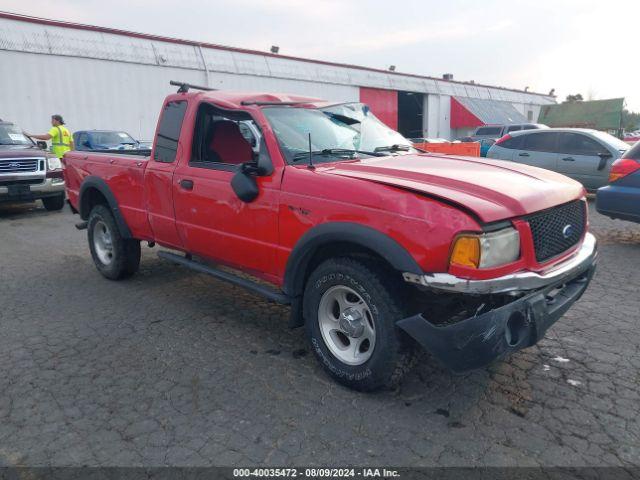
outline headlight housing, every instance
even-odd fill
[[[488,268],[500,266],[516,261],[520,256],[520,239],[519,232],[515,229],[510,227],[498,231],[481,234],[464,234],[457,237],[453,246],[450,258],[450,265],[460,266],[470,268]]]
[[[62,168],[62,164],[59,158],[55,157],[49,157],[48,156],[47,161],[48,170],[61,170]]]

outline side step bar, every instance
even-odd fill
[[[173,263],[187,267],[198,272],[207,274],[219,279],[244,288],[262,296],[274,302],[285,305],[291,304],[291,298],[286,295],[268,287],[230,273],[192,260],[179,255],[164,251],[159,251],[158,256]]]

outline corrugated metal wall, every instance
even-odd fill
[[[536,118],[541,105],[553,103],[553,98],[475,85],[454,83],[432,79],[279,57],[266,54],[245,52],[61,26],[36,23],[18,19],[0,18],[0,117],[17,121],[25,130],[40,131],[47,129],[49,116],[55,112],[65,116],[71,129],[97,128],[122,129],[141,139],[151,139],[161,100],[172,88],[167,84],[171,78],[225,89],[297,93],[338,101],[358,101],[360,87],[409,91],[430,94],[424,97],[429,106],[426,130],[445,137],[449,135],[448,117],[450,96],[467,96],[508,101],[525,114],[527,109],[533,109]]]
[[[398,92],[394,90],[386,90],[360,87],[360,97],[359,101],[370,106],[371,110],[378,119],[394,130],[398,130]]]

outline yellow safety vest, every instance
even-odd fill
[[[67,128],[63,126],[53,126],[49,131],[49,135],[51,135],[51,152],[59,158],[62,158],[65,152],[71,150],[71,146],[72,138],[71,134]]]

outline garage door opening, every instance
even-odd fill
[[[401,91],[398,94],[398,131],[404,136],[408,138],[418,138],[423,137],[423,123],[424,95],[420,93]]]

